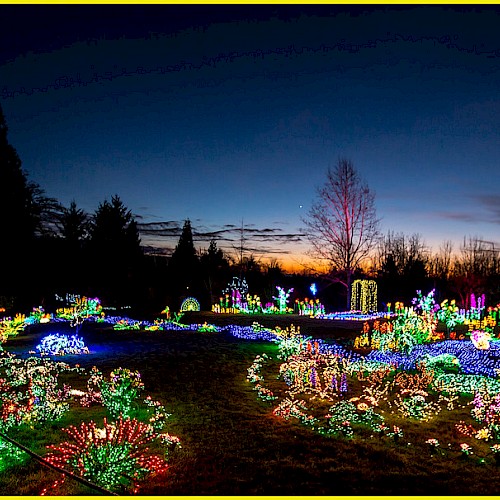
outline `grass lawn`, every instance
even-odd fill
[[[408,422],[403,439],[397,442],[361,434],[349,439],[322,436],[294,421],[286,421],[273,415],[274,404],[258,400],[252,385],[246,379],[248,368],[258,354],[266,353],[275,357],[278,348],[273,343],[237,339],[226,333],[115,331],[109,327],[88,325],[80,331],[92,354],[60,358],[71,365],[77,363],[88,369],[95,365],[107,376],[112,369],[121,367],[140,371],[145,388],[144,394],[160,401],[170,414],[168,432],[180,438],[182,447],[170,455],[168,471],[143,483],[139,492],[143,495],[496,495],[500,490],[500,469],[491,460],[482,464],[475,458],[460,460],[455,452],[432,456],[424,442],[431,434],[446,444],[446,436],[454,436],[454,423],[462,418],[459,412],[452,417],[445,411],[427,423]],[[11,435],[41,455],[48,453],[44,446],[66,440],[60,428],[86,420],[101,420],[105,414],[102,407],[86,409],[76,406],[59,421],[31,431],[16,429]],[[31,460],[25,464],[0,472],[0,494],[36,495],[60,476]],[[309,336],[353,338],[363,325],[342,324],[296,317],[239,317],[240,324],[256,321],[267,326],[300,324],[302,333]],[[69,332],[65,325],[39,325],[5,344],[5,350],[20,353],[34,348],[48,331]],[[202,313],[191,313],[181,320],[186,323],[234,323],[236,318]],[[57,493],[67,495],[94,495],[92,491],[68,479]],[[274,360],[266,368],[266,381],[278,387],[277,375],[279,362]],[[80,376],[70,375],[68,381],[77,388]]]

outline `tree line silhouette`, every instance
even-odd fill
[[[170,257],[144,253],[135,217],[117,194],[100,203],[93,214],[89,214],[72,202],[66,208],[53,198],[47,196],[39,185],[29,180],[16,151],[7,138],[8,128],[0,106],[0,209],[1,231],[0,256],[0,307],[10,311],[22,311],[40,305],[49,309],[55,306],[55,297],[69,293],[100,297],[109,307],[130,306],[146,315],[168,306],[175,311],[186,296],[195,296],[205,310],[215,303],[234,276],[247,279],[250,293],[260,295],[262,303],[271,302],[277,286],[294,288],[294,298],[312,297],[308,289],[313,280],[317,282],[321,301],[331,310],[345,310],[347,290],[338,277],[342,270],[333,265],[325,272],[318,273],[305,268],[302,273],[287,274],[276,260],[263,265],[252,255],[245,255],[242,251],[234,255],[225,254],[213,239],[207,249],[196,250],[190,221],[186,219],[177,245]],[[438,289],[438,298],[455,298],[466,308],[471,293],[486,294],[490,306],[500,302],[500,263],[499,252],[495,245],[475,237],[465,238],[459,253],[453,254],[451,242],[445,242],[437,253],[431,254],[419,234],[407,235],[391,232],[379,238],[371,253],[371,264],[363,268],[351,266],[349,280],[367,277],[377,279],[380,304],[397,301],[409,302],[417,290]]]

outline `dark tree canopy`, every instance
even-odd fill
[[[0,106],[0,220],[1,230],[4,235],[9,235],[10,243],[24,244],[34,236],[35,227],[31,211],[33,200],[26,176],[21,167],[21,161],[14,147],[9,144],[7,137],[8,129],[3,112]]]
[[[130,210],[127,209],[117,194],[110,201],[106,200],[99,205],[95,213],[91,227],[91,239],[94,246],[99,246],[105,252],[113,252],[120,249],[125,252],[136,252],[140,247],[140,240],[136,222]]]
[[[88,214],[82,209],[77,208],[76,202],[73,200],[68,208],[64,207],[63,208],[57,222],[60,234],[69,245],[75,247],[80,246],[82,242],[86,240],[89,236],[90,224],[90,219]]]
[[[184,224],[178,243],[175,248],[169,263],[169,267],[172,284],[172,293],[179,299],[185,296],[199,293],[202,286],[199,274],[199,261],[193,241],[192,227],[189,219],[187,219]]]
[[[379,291],[387,301],[401,301],[408,302],[415,296],[416,290],[423,290],[427,288],[427,268],[429,251],[418,232],[408,236],[402,233],[389,232],[379,240],[377,257],[378,263]]]
[[[191,224],[188,218],[184,223],[181,235],[173,253],[171,263],[175,266],[188,266],[196,263],[198,259],[194,245]]]
[[[223,251],[217,247],[217,243],[215,239],[212,239],[207,250],[201,255],[200,260],[201,273],[203,280],[203,284],[205,289],[208,294],[208,307],[215,303],[217,298],[227,283],[229,276],[229,263],[225,257]]]
[[[98,206],[93,218],[90,231],[90,247],[94,270],[93,275],[93,284],[96,292],[104,297],[111,297],[121,305],[135,295],[142,253],[137,225],[131,211],[126,208],[119,196],[115,194],[110,201],[106,200]]]

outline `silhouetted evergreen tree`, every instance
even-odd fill
[[[229,263],[225,257],[222,250],[217,248],[217,242],[212,238],[208,250],[200,256],[201,271],[204,287],[208,294],[206,299],[207,304],[203,304],[206,309],[210,309],[213,304],[217,302],[218,297],[226,286],[229,279]]]
[[[32,200],[27,178],[21,167],[21,161],[14,147],[10,145],[7,138],[8,128],[0,106],[0,233],[2,234],[0,246],[0,263],[1,267],[0,296],[18,297],[25,287],[28,279],[30,263],[28,258],[30,254],[35,232],[34,222],[31,213]]]
[[[137,287],[141,285],[138,280],[142,258],[142,253],[137,225],[131,212],[124,205],[119,196],[115,195],[110,202],[106,200],[98,206],[93,218],[90,231],[90,248],[94,270],[92,274],[95,293],[100,295],[106,300],[124,305],[137,298],[139,293]]]
[[[89,237],[90,225],[90,216],[82,209],[78,209],[75,201],[71,201],[69,208],[63,207],[57,222],[60,234],[67,244],[69,248],[81,248],[85,240]]]
[[[37,183],[28,181],[27,174],[21,169],[22,163],[14,147],[9,144],[7,137],[8,129],[4,115],[0,106],[0,230],[2,237],[0,247],[0,263],[1,267],[0,296],[16,297],[16,308],[21,309],[33,306],[32,302],[38,300],[43,288],[49,290],[52,286],[53,274],[45,272],[55,264],[57,252],[56,243],[50,238],[56,236],[57,230],[55,223],[61,207],[57,200],[47,196]],[[43,281],[39,278],[43,274]],[[38,274],[38,278],[33,277]]]
[[[186,219],[178,243],[175,248],[169,263],[169,272],[171,280],[171,289],[174,297],[179,301],[185,296],[201,294],[201,279],[199,275],[199,260],[194,246],[192,230],[190,220]]]
[[[90,216],[82,209],[77,208],[76,202],[72,201],[69,207],[61,207],[61,210],[56,219],[55,224],[58,230],[59,236],[57,244],[58,251],[57,280],[58,291],[62,294],[69,292],[83,294],[87,294],[88,276],[88,270],[85,264],[88,259],[87,245],[90,232]]]
[[[21,168],[21,161],[14,147],[10,145],[7,139],[8,128],[2,110],[0,106],[0,187],[1,191],[0,200],[0,210],[1,230],[4,235],[5,242],[9,241],[9,245],[1,245],[10,248],[15,252],[13,247],[24,244],[33,238],[35,229],[31,214],[32,199],[26,175]]]

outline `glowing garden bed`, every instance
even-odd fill
[[[148,338],[167,338],[169,332],[190,332],[190,339],[211,338],[228,335],[247,341],[274,342],[276,347],[256,357],[246,374],[258,398],[271,407],[266,415],[300,422],[312,432],[324,436],[324,441],[335,439],[382,443],[391,448],[415,447],[427,457],[445,454],[450,460],[460,459],[494,466],[500,456],[500,386],[497,369],[500,357],[499,342],[491,337],[488,348],[480,348],[470,340],[441,340],[431,334],[435,319],[404,316],[405,324],[423,328],[425,343],[412,343],[400,336],[402,330],[378,332],[388,338],[365,355],[345,344],[306,337],[295,327],[268,329],[254,322],[253,326],[196,324],[182,325],[180,315],[151,322],[93,314],[84,320],[103,324],[103,339],[110,330],[115,339],[138,338],[145,332],[158,332]],[[179,441],[166,432],[167,413],[162,403],[142,395],[144,385],[139,372],[116,367],[105,377],[98,368],[86,370],[40,358],[32,357],[24,360],[6,356],[1,366],[3,416],[0,430],[12,433],[24,426],[40,428],[74,412],[75,422],[46,451],[45,457],[51,462],[112,491],[123,493],[135,493],[143,482],[164,473],[168,465],[168,453]],[[0,440],[0,463],[13,467],[27,458],[8,442]],[[73,374],[84,381],[84,387],[74,388],[63,383],[63,374]],[[107,419],[81,419],[83,411],[96,408],[105,413]],[[435,421],[443,425],[443,432],[416,430]],[[62,484],[58,482],[42,492],[58,492]],[[207,378],[214,369],[213,365],[206,368]],[[197,388],[205,382],[198,380],[193,386]],[[108,468],[115,458],[118,465]],[[50,318],[55,322],[65,319]]]
[[[248,370],[247,378],[253,384],[259,398],[274,405],[273,414],[286,420],[294,419],[321,435],[339,438],[352,438],[355,434],[365,439],[386,439],[396,444],[402,441],[407,427],[414,429],[415,423],[446,418],[456,411],[461,414],[470,407],[468,419],[455,424],[453,432],[427,436],[419,445],[427,444],[431,454],[441,446],[437,438],[450,440],[445,451],[452,456],[472,459],[472,455],[481,463],[499,463],[500,454],[500,342],[494,340],[489,349],[479,349],[471,340],[443,341],[417,346],[407,353],[374,350],[364,357],[335,343],[330,344],[304,337],[294,330],[280,331],[276,339],[280,351],[275,359],[265,354],[257,356]]]
[[[166,422],[169,416],[160,402],[141,395],[144,388],[139,372],[118,368],[105,377],[96,367],[89,371],[45,358],[31,357],[24,359],[5,353],[0,359],[0,399],[2,410],[0,422],[0,468],[12,468],[29,460],[29,456],[11,441],[12,436],[31,428],[39,430],[55,424],[68,414],[73,414],[73,419],[81,419],[87,408],[98,406],[103,407],[108,415],[101,426],[94,421],[80,423],[63,430],[67,436],[67,441],[46,446],[51,451],[42,458],[63,472],[67,471],[105,491],[121,493],[135,493],[145,479],[166,472],[168,455],[179,443],[179,439],[166,433]],[[69,373],[87,381],[85,390],[74,389],[62,380]],[[57,493],[66,479],[64,475],[50,486],[43,489],[40,494]],[[9,440],[1,435],[9,435]]]

